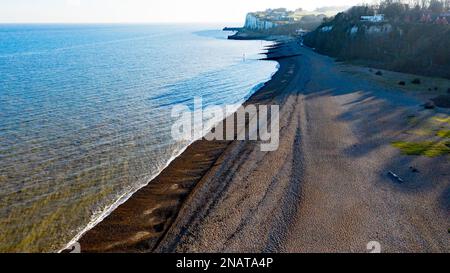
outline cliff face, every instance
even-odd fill
[[[281,8],[278,9],[268,9],[264,11],[252,12],[247,14],[244,27],[242,28],[225,28],[225,30],[236,31],[238,32],[236,34],[229,36],[229,39],[262,39],[269,36],[278,35],[298,35],[300,31],[305,31],[313,30],[323,22],[325,15],[321,14],[310,14],[301,10],[291,11]]]
[[[318,52],[345,60],[364,60],[374,66],[404,72],[420,74],[450,78],[450,32],[450,27],[432,24],[428,24],[384,22],[376,23],[353,21],[343,21],[336,20],[326,23],[307,35],[304,42],[308,46],[315,48]]]
[[[277,27],[277,24],[274,23],[270,21],[262,19],[251,13],[249,13],[246,18],[246,20],[244,28],[250,30],[257,30],[255,31],[268,30]]]

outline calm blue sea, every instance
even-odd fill
[[[262,48],[269,43],[258,41],[230,41],[225,38],[229,34],[219,30],[221,26],[196,25],[192,26],[178,25],[0,25],[0,251],[58,251],[75,237],[99,221],[134,192],[151,181],[170,161],[186,148],[189,143],[174,142],[170,136],[173,121],[170,114],[173,105],[194,100],[194,96],[202,96],[205,106],[212,104],[222,105],[238,103],[247,98],[256,90],[256,86],[268,80],[277,68],[277,63],[257,61]]]

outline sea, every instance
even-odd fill
[[[60,24],[40,24],[19,25],[7,24],[0,27],[0,252],[58,252],[102,220],[134,193],[152,181],[169,163],[183,152],[192,142],[174,140],[171,136],[171,129],[175,121],[171,114],[173,107],[180,104],[192,105],[195,97],[202,97],[204,107],[215,105],[232,105],[242,103],[277,71],[278,63],[259,60],[264,47],[271,43],[264,41],[235,41],[226,39],[232,33],[222,31],[220,25],[95,24],[66,25]]]

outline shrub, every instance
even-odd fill
[[[432,100],[437,107],[446,108],[450,108],[450,95],[442,95],[432,99]]]
[[[399,141],[391,143],[393,146],[401,150],[403,154],[410,155],[415,155],[431,157],[435,157],[450,154],[450,145],[449,147],[450,142],[436,142],[430,141],[416,142],[412,142]]]
[[[412,83],[413,84],[418,84],[416,85],[421,84],[421,80],[418,78],[417,78],[413,80]]]
[[[428,102],[424,104],[424,108],[427,109],[432,110],[430,109],[435,109],[436,107],[434,103],[435,102],[429,101],[431,102]]]

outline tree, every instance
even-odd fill
[[[364,6],[355,6],[351,8],[347,11],[347,13],[351,19],[355,19],[358,20],[362,17],[360,16],[371,16],[375,14],[375,11],[373,7],[366,5],[362,5]]]
[[[389,0],[380,4],[379,12],[385,14],[386,18],[393,19],[397,19],[403,16],[409,10],[409,6],[400,2],[396,2],[390,1]]]
[[[429,6],[429,10],[433,12],[434,13],[440,13],[444,12],[444,2],[437,0],[431,0]]]

